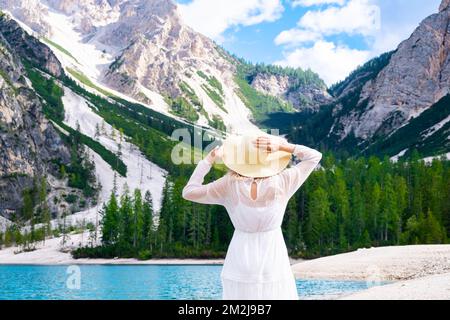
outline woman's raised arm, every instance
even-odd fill
[[[300,161],[299,163],[294,166],[283,171],[280,175],[282,187],[287,193],[289,197],[293,195],[300,187],[305,181],[313,171],[319,163],[322,157],[322,153],[316,150],[303,145],[284,144],[280,147],[280,151],[281,150],[293,153]]]
[[[309,176],[320,161],[322,157],[322,153],[314,149],[301,145],[291,144],[282,139],[261,136],[254,143],[257,147],[270,152],[282,151],[294,154],[297,158],[301,160],[297,165],[283,171],[279,175],[281,187],[289,197],[293,195]]]
[[[207,175],[211,168],[216,156],[215,153],[217,149],[212,152],[205,158],[199,162],[187,184],[182,191],[182,195],[184,199],[195,202],[205,204],[215,204],[224,205],[227,189],[228,174],[206,185],[203,184],[205,176]]]

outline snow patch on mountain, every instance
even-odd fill
[[[59,227],[64,224],[74,226],[81,226],[86,227],[87,223],[91,223],[96,226],[99,226],[102,217],[100,212],[103,208],[103,204],[108,201],[110,195],[113,188],[113,178],[115,173],[111,166],[107,163],[96,153],[90,148],[86,147],[90,160],[94,161],[97,181],[102,187],[99,193],[97,205],[71,215],[67,215],[65,218],[59,217],[50,221],[51,228],[54,229]],[[37,228],[42,227],[38,223]],[[123,188],[118,185],[118,189]],[[29,225],[25,228],[29,229]]]
[[[11,225],[11,221],[10,221],[7,219],[1,216],[0,217],[0,232],[4,232],[8,227],[9,226]]]
[[[221,118],[227,128],[227,133],[240,133],[258,130],[257,126],[250,121],[252,115],[250,111],[236,94],[237,86],[233,83],[224,84],[221,80],[222,76],[209,70],[209,76],[215,77],[222,85],[224,105],[221,109],[211,98],[202,87],[206,85],[206,81],[196,73],[190,77],[186,77],[183,79],[195,92],[202,103],[204,109],[211,117],[215,115]]]
[[[143,94],[152,101],[151,105],[151,109],[152,109],[161,113],[172,116],[169,111],[170,107],[161,95],[155,92],[150,90],[144,86],[140,85],[140,89]],[[146,106],[141,102],[135,102],[140,103]]]
[[[73,56],[76,61],[72,60],[72,64],[76,64],[83,74],[95,80],[99,81],[104,70],[114,61],[114,57],[120,49],[105,45],[95,41],[85,41],[85,36],[75,30],[77,25],[73,23],[72,18],[49,8],[47,17],[47,21],[52,27],[52,32],[50,40],[63,48]],[[58,58],[62,58],[67,61],[67,55],[56,48],[52,46],[53,51],[56,53]]]
[[[423,132],[423,139],[429,137],[439,130],[446,124],[449,122],[450,122],[450,114],[449,116],[433,126],[424,131]]]
[[[121,150],[122,154],[121,159],[127,166],[127,177],[122,177],[118,174],[116,174],[118,194],[122,193],[126,187],[132,192],[134,189],[139,188],[144,193],[149,190],[153,199],[155,212],[160,210],[162,198],[162,190],[164,185],[167,172],[149,161],[145,157],[136,146],[126,141],[127,137],[125,135],[121,144]],[[64,92],[63,101],[65,109],[65,123],[75,129],[79,126],[80,132],[98,141],[106,148],[116,154],[118,153],[120,140],[120,132],[108,124],[88,106],[88,102],[84,99],[74,93],[68,88],[64,88]],[[113,181],[114,173],[109,165],[104,162],[98,155],[94,154],[94,158],[96,165],[96,172],[103,187],[101,194],[101,201],[107,200],[113,188]],[[100,128],[100,136],[96,138],[96,127]],[[111,136],[114,131],[114,137]]]
[[[447,160],[450,160],[450,152],[448,153],[443,154],[436,156],[432,156],[424,158],[423,159],[427,164],[431,163],[433,160],[434,159],[438,159],[442,157],[443,157]]]
[[[408,148],[407,148],[403,150],[396,155],[391,157],[390,160],[394,162],[397,162],[399,158],[400,158],[407,152]]]

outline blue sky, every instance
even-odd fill
[[[441,0],[176,0],[180,5],[180,13],[185,22],[198,31],[213,39],[229,51],[254,63],[261,62],[315,70],[330,85],[342,79],[357,66],[382,53],[396,48],[401,41],[407,38],[424,18],[437,11]]]

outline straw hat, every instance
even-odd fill
[[[268,153],[256,147],[253,143],[258,137],[265,136],[275,139],[285,140],[283,138],[266,134],[247,134],[245,135],[233,135],[228,137],[223,143],[223,152],[222,161],[228,168],[243,176],[255,178],[260,178],[272,176],[277,174],[284,170],[288,165],[291,159],[291,154],[283,151],[279,151]]]

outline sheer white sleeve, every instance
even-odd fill
[[[212,166],[206,159],[202,159],[198,164],[184,189],[183,190],[182,195],[184,199],[195,202],[205,204],[217,204],[224,205],[227,189],[228,174],[208,184],[204,185],[204,179],[210,170]]]
[[[293,153],[297,158],[301,160],[299,163],[292,167],[285,170],[280,174],[281,182],[281,186],[288,196],[291,197],[301,186],[313,171],[320,161],[322,157],[322,153],[314,149],[307,147],[303,145],[296,145]]]

